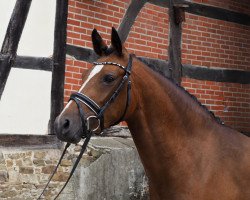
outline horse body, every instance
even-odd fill
[[[250,200],[250,141],[248,137],[240,133],[218,123],[214,116],[210,114],[189,95],[182,89],[169,80],[164,78],[136,59],[132,59],[132,65],[128,64],[131,57],[122,45],[116,30],[112,29],[111,45],[109,49],[95,29],[92,34],[93,47],[96,53],[101,57],[93,70],[89,70],[83,81],[84,83],[80,90],[77,97],[83,97],[81,106],[85,113],[86,119],[90,119],[88,128],[97,131],[100,123],[97,113],[103,108],[92,109],[98,105],[107,105],[102,117],[103,127],[108,128],[119,120],[124,113],[124,119],[127,123],[130,130],[149,180],[150,200]],[[67,142],[78,143],[82,136],[83,126],[86,122],[81,120],[79,113],[81,108],[71,101],[55,121],[55,126],[58,138]],[[121,90],[118,90],[122,81],[124,83]],[[131,100],[128,107],[128,103],[131,92]],[[128,71],[124,68],[130,66]],[[129,86],[130,80],[132,89]],[[96,110],[96,114],[92,112]]]
[[[250,191],[249,187],[250,179],[250,145],[249,138],[231,129],[217,123],[213,116],[209,114],[188,95],[181,89],[170,81],[163,78],[138,61],[134,61],[133,73],[131,78],[135,88],[132,98],[136,98],[137,106],[133,113],[126,119],[146,172],[149,178],[150,190],[150,195],[151,199],[173,199],[182,200],[197,199],[201,200],[210,199],[218,199],[222,200],[237,199],[250,199]]]

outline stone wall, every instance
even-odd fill
[[[74,175],[63,193],[59,199],[81,199],[86,200],[107,199],[112,200],[125,199],[148,199],[148,192],[147,181],[134,144],[131,138],[107,137],[93,137],[90,142],[89,146],[82,159]],[[0,200],[11,199],[23,199],[27,200],[36,199],[42,191],[62,152],[62,148],[49,148],[43,149],[34,147],[26,148],[19,147],[14,149],[10,148],[0,148]],[[52,199],[60,189],[67,178],[71,169],[72,164],[76,158],[81,148],[80,145],[73,145],[68,151],[63,160],[46,193],[44,199]]]

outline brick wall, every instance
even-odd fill
[[[112,26],[118,28],[124,14],[129,4],[129,0],[124,1],[118,0],[86,1],[70,0],[69,3],[68,28],[67,36],[67,43],[70,44],[82,47],[92,48],[91,38],[90,36],[93,28],[96,28],[102,36],[105,41],[110,42],[110,34]],[[142,10],[130,32],[129,36],[126,42],[126,48],[128,48],[130,52],[136,53],[136,55],[167,60],[168,32],[168,23],[167,10],[163,8],[149,4],[147,4]],[[65,104],[72,91],[78,90],[81,83],[81,74],[84,69],[92,66],[88,63],[68,58],[66,62],[65,98]]]
[[[190,14],[186,13],[186,21],[183,25],[183,42],[182,46],[183,50],[182,60],[183,64],[190,64],[198,66],[212,67],[250,71],[250,27],[238,24]],[[187,78],[183,78],[182,84],[190,93],[194,95],[205,105],[225,122],[225,124],[244,132],[250,132],[250,84],[245,84],[223,83],[207,81],[201,81]],[[250,13],[250,8],[246,1],[241,2],[232,0],[220,1],[221,2],[210,0],[197,0],[194,2],[215,6],[234,11],[245,13]]]
[[[235,69],[246,70],[250,70],[250,27],[248,26],[239,25],[234,23],[222,21],[200,16],[189,14],[185,14],[187,15],[187,19],[183,26],[183,64],[190,64],[211,67],[217,67]]]
[[[205,105],[209,110],[213,111],[215,115],[220,117],[222,121],[224,121],[226,125],[230,126],[238,130],[245,132],[249,132],[250,128],[250,104],[249,106],[250,98],[250,86],[244,84],[224,83],[208,81],[203,81],[186,78],[182,78],[182,84],[190,93],[195,95],[203,105]]]
[[[183,25],[182,58],[183,64],[190,64],[198,66],[215,67],[250,71],[250,27],[237,24],[186,13],[186,21]],[[93,29],[96,27],[106,41],[110,41],[110,32],[112,26],[118,28],[124,14],[131,0],[103,0],[97,1],[87,0],[69,0],[68,33],[67,43],[78,46],[88,48],[92,48],[91,40],[90,36]],[[188,78],[183,78],[182,85],[199,99],[204,104],[229,125],[241,131],[250,132],[250,104],[249,85],[245,85],[229,83],[219,83],[208,81],[200,81]],[[143,56],[165,60],[169,59],[167,55],[169,26],[167,9],[147,3],[138,16],[136,21],[131,30],[125,45],[129,50],[139,56]],[[81,84],[81,73],[92,65],[85,62],[68,57],[66,64],[65,103],[66,103],[71,92],[78,90]],[[243,1],[229,0],[218,2],[214,0],[195,0],[193,2],[220,7],[230,10],[248,14],[250,10],[247,0]]]

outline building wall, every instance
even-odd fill
[[[250,71],[250,27],[234,23],[186,13],[186,20],[183,24],[182,57],[183,64],[191,64],[197,66],[243,70]],[[201,81],[188,78],[182,78],[182,86],[195,96],[227,124],[241,131],[250,132],[250,103],[249,84],[245,84],[223,83],[207,81]],[[105,40],[110,41],[110,32],[112,26],[118,28],[124,14],[130,2],[129,0],[124,1],[118,0],[84,1],[80,0],[69,0],[68,33],[67,43],[70,44],[87,48],[92,48],[90,35],[93,28],[97,28]],[[143,56],[165,60],[168,60],[168,36],[169,30],[168,13],[168,9],[147,3],[141,11],[134,24],[125,45],[129,51],[139,56]],[[92,65],[69,57],[68,56],[66,69],[65,102],[66,103],[71,92],[79,89],[81,82],[81,73]],[[210,0],[195,0],[194,2],[219,7],[238,12],[249,14],[250,9],[247,1],[228,0],[221,2]]]
[[[5,87],[0,103],[0,119],[1,123],[0,134],[33,134],[40,135],[47,134],[48,124],[50,113],[51,72],[23,69],[12,68]],[[17,55],[22,56],[49,57],[53,54],[53,37],[55,17],[55,10],[56,0],[33,0],[30,9],[26,22],[18,47]],[[6,1],[0,1],[0,20],[1,24],[0,33],[0,46],[3,43],[10,18],[16,2],[16,0],[10,0]]]
[[[91,35],[93,28],[96,28],[102,36],[108,43],[110,40],[111,26],[118,28],[124,14],[130,2],[129,0],[123,1],[78,1],[70,0],[69,3],[68,32],[68,36],[67,43],[83,47],[92,48]],[[168,37],[168,26],[167,9],[149,4],[147,6],[143,8],[130,32],[130,33],[125,45],[131,53],[136,53],[136,55],[162,59],[167,59]],[[66,103],[71,91],[78,90],[81,83],[81,76],[82,70],[92,66],[88,63],[68,58],[66,68],[65,101]]]
[[[123,193],[131,196],[123,199],[147,199],[147,186],[146,179],[135,148],[131,143],[131,139],[113,138],[95,138],[91,143],[79,166],[73,179],[66,188],[60,199],[79,199],[84,195],[90,195],[94,200],[102,192],[112,195],[111,190],[120,197]],[[249,63],[249,27],[236,24],[193,15],[186,13],[186,21],[183,25],[182,60],[184,64],[190,64],[208,67],[220,67],[231,69],[250,70]],[[0,199],[35,199],[43,189],[62,151],[59,145],[19,146],[13,143],[14,147],[0,147]],[[188,78],[182,78],[182,85],[219,116],[228,124],[241,131],[250,132],[249,122],[250,118],[250,89],[249,85],[196,80]],[[97,28],[105,39],[109,41],[111,26],[118,27],[129,4],[130,0],[101,0],[97,1],[89,0],[69,0],[68,36],[67,43],[83,47],[92,48],[90,35],[93,28]],[[147,4],[139,15],[136,22],[131,31],[125,46],[132,52],[140,56],[167,60],[168,36],[169,31],[167,9],[155,5]],[[81,73],[92,65],[67,56],[65,98],[65,104],[71,92],[79,89],[81,82]],[[50,200],[57,193],[67,178],[73,162],[80,151],[80,146],[74,146],[67,154],[50,186],[45,198]],[[231,10],[248,14],[250,10],[247,1],[226,0],[222,2],[205,0],[196,2],[222,7]],[[32,121],[28,123],[26,116],[20,116],[17,121],[25,120],[24,124],[33,125]],[[110,160],[116,161],[115,169],[110,167]],[[50,83],[50,79],[41,83],[47,84],[45,91],[50,91],[47,87]],[[29,110],[36,114],[41,111],[35,111],[29,106]],[[22,133],[35,133],[29,129],[29,132],[21,130]],[[118,185],[112,180],[122,180]],[[35,79],[41,79],[40,73]],[[83,180],[88,184],[80,184]],[[11,125],[17,122],[10,121]],[[95,169],[89,166],[98,166]],[[93,185],[98,188],[93,190]],[[3,130],[3,122],[0,129]],[[115,183],[115,185],[107,184],[108,183]],[[47,124],[43,124],[43,129]],[[104,183],[100,188],[100,183]]]
[[[234,23],[209,18],[186,13],[186,21],[183,25],[183,41],[182,48],[183,52],[182,59],[183,64],[190,64],[198,66],[204,66],[210,68],[220,68],[250,71],[250,27]],[[250,88],[249,84],[224,83],[208,81],[201,81],[188,78],[182,78],[182,84],[189,92],[193,94],[205,105],[225,122],[225,124],[244,132],[250,132]],[[201,3],[243,13],[250,14],[250,8],[248,4],[244,1],[240,2],[231,0],[224,1],[202,0],[197,0],[193,2]]]
[[[234,0],[226,0],[222,1],[212,0],[193,0],[193,2],[209,5],[211,5],[217,7],[223,8],[229,10],[230,10],[247,14],[249,14],[250,7],[249,2],[248,0],[240,0],[242,1]]]

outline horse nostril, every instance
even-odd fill
[[[68,129],[70,125],[70,121],[67,119],[65,119],[63,126],[64,129]]]

